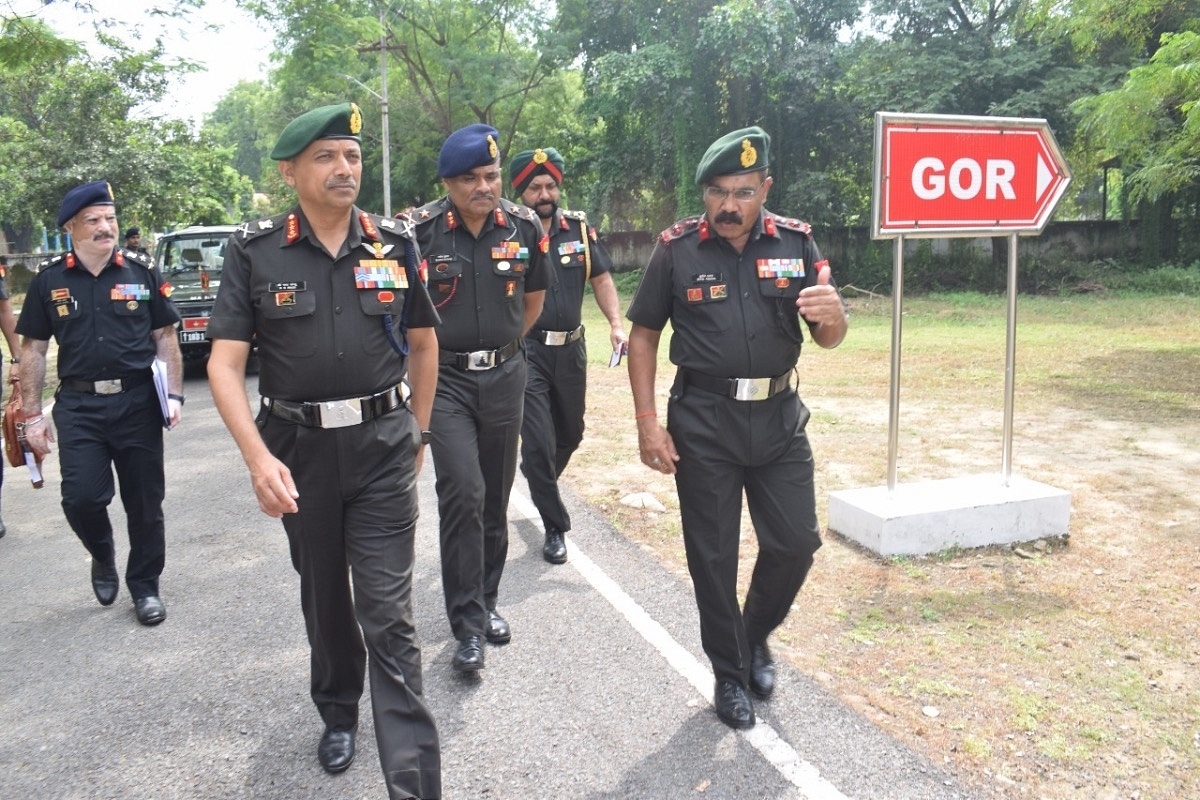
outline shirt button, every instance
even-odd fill
[[[342,313],[342,309],[340,306],[336,307],[335,308],[335,314],[340,314]]]
[[[344,360],[346,354],[339,352],[337,355],[338,360]]]

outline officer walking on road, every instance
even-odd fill
[[[571,528],[571,519],[559,493],[558,480],[583,438],[587,369],[587,353],[581,314],[585,286],[590,283],[598,306],[609,322],[609,340],[615,354],[625,351],[627,339],[620,316],[619,298],[610,272],[613,262],[582,211],[561,210],[559,204],[565,161],[555,148],[540,148],[519,153],[509,163],[510,182],[525,205],[535,210],[543,231],[549,236],[549,263],[555,274],[555,285],[547,292],[541,317],[526,337],[528,371],[521,436],[521,468],[530,488],[531,498],[542,519],[545,534],[543,558],[553,564],[563,564],[568,559],[564,536]]]
[[[486,666],[482,639],[498,645],[510,641],[511,627],[497,611],[499,587],[508,550],[507,507],[515,474],[527,367],[521,339],[541,314],[546,289],[554,279],[545,262],[546,242],[529,209],[503,199],[497,130],[484,124],[473,124],[451,133],[439,152],[438,171],[448,195],[411,212],[428,269],[429,291],[443,321],[437,332],[441,364],[431,426],[439,511],[442,576],[448,618],[458,646],[451,665],[458,672],[475,672]]]
[[[825,349],[838,346],[848,330],[844,305],[805,223],[780,217],[763,207],[773,179],[768,174],[769,136],[756,126],[729,133],[709,146],[697,169],[696,182],[703,190],[705,214],[678,222],[662,234],[627,314],[630,320],[629,369],[641,460],[653,469],[675,476],[687,559],[699,611],[702,643],[716,677],[714,704],[718,718],[733,728],[751,728],[756,720],[747,688],[765,700],[774,690],[775,676],[767,638],[786,616],[821,544],[815,506],[813,455],[804,429],[810,413],[798,396],[792,378],[801,349],[803,320],[813,341]],[[744,608],[739,610],[736,586],[743,491],[760,546]],[[661,331],[669,320],[673,329],[669,355],[677,370],[668,405],[667,427],[658,422],[655,404],[656,361]]]
[[[271,153],[285,182],[297,192],[298,205],[281,215],[245,225],[229,238],[220,287],[208,330],[213,342],[208,370],[214,401],[245,459],[262,512],[282,520],[300,583],[301,604],[311,651],[311,695],[326,727],[317,749],[319,763],[329,773],[342,773],[352,763],[367,655],[378,752],[390,799],[441,797],[440,749],[436,726],[422,699],[422,673],[411,602],[415,531],[418,515],[416,483],[437,379],[436,313],[420,280],[411,229],[405,221],[371,215],[355,207],[362,172],[361,113],[353,103],[317,108],[295,119],[283,131]],[[249,410],[244,377],[252,340],[257,340],[261,407],[255,419]],[[400,390],[407,373],[413,390],[408,404]]]
[[[73,249],[44,263],[30,284],[16,330],[23,337],[20,362],[23,420],[18,426],[27,446],[37,456],[47,455],[56,437],[41,412],[50,338],[58,342],[57,367],[59,383],[52,415],[59,434],[62,504],[68,523],[92,556],[92,586],[97,599],[104,607],[114,603],[119,587],[112,527],[107,509],[114,495],[113,467],[119,481],[131,545],[124,578],[141,625],[156,625],[167,617],[159,592],[159,581],[165,562],[163,410],[151,373],[156,357],[165,362],[169,394],[167,419],[172,427],[180,421],[183,401],[182,364],[175,326],[181,319],[169,297],[171,288],[141,255],[117,246],[118,226],[111,187],[104,181],[96,181],[74,187],[64,196],[56,222],[70,235]]]

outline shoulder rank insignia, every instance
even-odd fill
[[[771,214],[767,214],[764,218],[764,231],[769,235],[777,235],[776,231],[767,226],[771,223],[774,227],[783,228],[801,233],[807,236],[811,236],[811,226],[806,222],[793,218],[786,218]]]
[[[668,228],[660,233],[659,238],[660,242],[664,244],[668,244],[672,241],[699,230],[701,220],[701,216],[696,216],[678,221]]]

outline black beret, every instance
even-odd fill
[[[520,152],[511,159],[509,169],[511,185],[522,194],[534,178],[540,174],[550,175],[556,183],[561,184],[563,176],[565,163],[563,158],[555,148],[540,148]]]
[[[140,236],[140,229],[137,227],[132,227],[126,231],[124,239],[125,238],[127,239],[134,236]]]
[[[770,136],[756,125],[731,132],[715,141],[708,149],[702,158],[698,166],[695,179],[697,184],[704,184],[717,176],[747,173],[766,169],[769,164],[769,152]]]
[[[270,154],[272,160],[287,160],[295,157],[313,142],[319,139],[351,139],[361,143],[362,114],[356,103],[347,103],[325,106],[306,112],[287,125],[280,135]]]
[[[477,123],[455,130],[445,141],[438,155],[438,178],[448,178],[464,174],[477,167],[495,163],[499,157],[498,138],[498,130],[485,124]]]
[[[93,181],[72,188],[65,194],[57,216],[57,224],[60,228],[83,209],[95,205],[114,205],[114,197],[110,185],[105,181]]]

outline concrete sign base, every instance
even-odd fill
[[[994,474],[897,485],[891,494],[886,486],[846,490],[829,493],[827,528],[883,556],[929,554],[955,547],[964,549],[1068,535],[1071,496],[1066,491],[1012,475],[1005,487],[1001,474]]]

